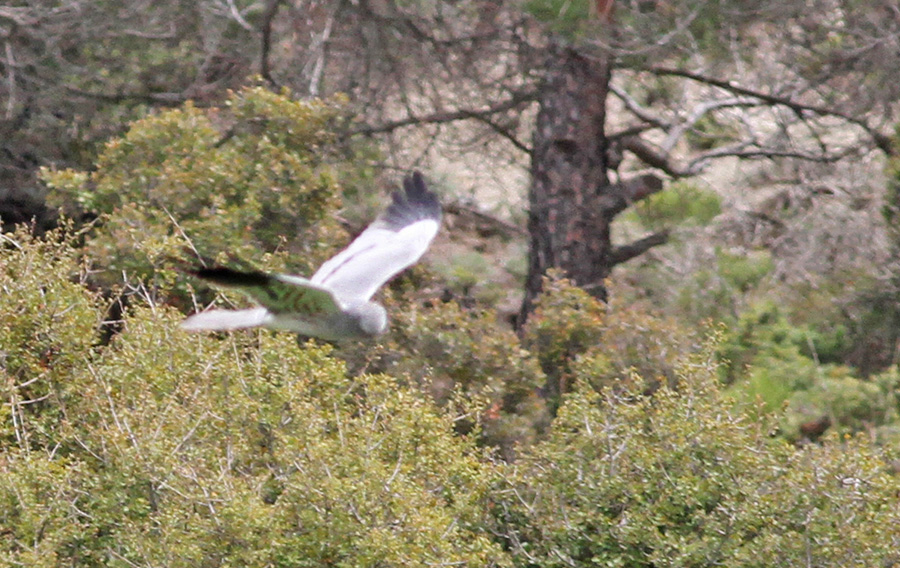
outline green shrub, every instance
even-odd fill
[[[491,282],[485,279],[491,274],[491,260],[483,254],[476,251],[467,251],[467,252],[456,255],[447,260],[447,264],[438,267],[447,282],[447,286],[455,295],[463,298],[474,297],[489,304],[498,299],[502,291]]]
[[[267,330],[190,336],[178,329],[177,290],[162,284],[125,311],[121,331],[106,343],[97,332],[107,307],[86,284],[95,258],[104,267],[133,261],[104,231],[135,224],[135,267],[147,266],[149,247],[174,248],[175,224],[149,206],[180,194],[178,226],[215,227],[202,193],[217,191],[217,182],[186,193],[185,171],[212,172],[182,148],[177,168],[157,145],[164,138],[178,149],[177,129],[211,119],[187,106],[169,131],[150,120],[128,134],[140,146],[139,131],[163,137],[118,156],[123,201],[101,199],[90,207],[109,207],[99,228],[83,236],[66,229],[36,240],[23,232],[0,236],[0,541],[0,564],[35,566],[523,566],[883,566],[898,562],[900,507],[895,472],[899,378],[893,368],[863,381],[848,368],[823,361],[843,349],[839,327],[824,332],[793,323],[775,303],[754,304],[722,338],[703,346],[698,330],[686,330],[641,304],[604,304],[552,274],[521,340],[492,313],[424,300],[437,287],[422,268],[409,272],[383,294],[393,318],[391,334],[376,342],[331,348]],[[273,109],[269,142],[252,119],[285,102],[276,95],[260,94],[234,108],[236,132],[221,148],[246,142],[248,153],[270,144],[299,147],[310,140]],[[61,187],[113,189],[113,165],[94,174],[60,172]],[[817,444],[793,444],[800,420],[825,415],[835,424]],[[764,270],[728,258],[727,286],[752,287]],[[247,193],[248,212],[224,199],[219,205],[227,218],[253,220],[260,200]],[[251,225],[248,244],[273,244],[265,227]],[[324,229],[332,193],[308,226]],[[125,170],[157,176],[160,186],[128,179]],[[327,178],[332,166],[307,155],[315,170]],[[162,196],[140,197],[141,188],[167,187]],[[484,444],[499,446],[510,463],[499,461]],[[208,143],[205,125],[191,131]],[[241,241],[236,231],[221,238]]]
[[[589,17],[591,6],[587,0],[566,1],[560,0],[527,0],[524,4],[524,9],[542,22],[548,23],[555,32],[567,35],[575,35],[579,30],[589,26]]]
[[[540,365],[547,377],[545,392],[552,413],[556,410],[564,393],[568,391],[572,380],[572,366],[578,357],[599,344],[606,311],[604,304],[557,273],[551,272],[544,280],[541,294],[536,300],[534,312],[529,318],[523,330],[523,345],[537,355]]]
[[[676,225],[705,225],[721,213],[721,200],[715,192],[702,189],[692,184],[684,182],[677,182],[664,191],[655,194],[635,204],[634,209],[635,213],[642,224],[651,229],[658,230]]]
[[[33,451],[53,451],[56,445],[55,433],[60,426],[61,411],[81,395],[71,379],[89,368],[103,312],[98,295],[86,289],[82,283],[88,271],[79,260],[79,253],[71,245],[78,235],[67,234],[64,229],[49,232],[43,239],[35,239],[23,228],[16,232],[0,236],[0,371],[4,378],[0,385],[0,446],[11,444]]]
[[[716,254],[719,273],[723,279],[740,292],[745,293],[758,286],[764,277],[772,271],[774,267],[771,253],[766,250],[753,251],[739,254],[733,254],[717,247]]]
[[[899,411],[897,395],[900,385],[900,377],[894,368],[867,379],[856,378],[847,368],[835,367],[824,371],[809,388],[790,393],[783,423],[783,431],[790,439],[801,438],[800,425],[818,418],[827,417],[833,430],[840,434],[854,434],[862,432],[871,435],[888,429],[897,422]]]
[[[782,376],[792,389],[809,385],[818,365],[822,363],[824,358],[843,347],[843,329],[839,327],[823,334],[805,326],[792,325],[788,320],[784,310],[771,301],[763,301],[753,305],[740,316],[736,324],[732,327],[719,351],[725,364],[723,368],[725,383],[731,383],[744,376],[748,369],[772,369],[773,374]]]
[[[201,109],[189,104],[136,121],[124,135],[107,143],[92,172],[43,170],[42,178],[51,189],[50,198],[70,211],[79,208],[102,219],[88,241],[85,251],[102,272],[95,277],[107,287],[122,281],[122,275],[167,290],[180,278],[172,269],[172,260],[198,254],[214,258],[226,251],[239,258],[281,267],[290,261],[291,269],[305,274],[330,252],[330,243],[337,239],[338,229],[332,214],[339,204],[337,176],[341,168],[330,126],[341,114],[338,102],[300,101],[253,86],[231,94],[224,108]],[[263,252],[281,252],[278,259],[264,258]]]
[[[517,446],[533,442],[548,423],[547,407],[539,392],[546,380],[536,358],[521,346],[519,339],[509,327],[498,321],[495,313],[475,310],[467,311],[452,302],[422,308],[412,305],[394,310],[392,333],[379,347],[377,368],[398,377],[405,377],[427,390],[439,405],[453,404],[460,395],[479,404],[478,414],[457,426],[464,431],[477,422],[481,425],[484,443],[499,447],[507,457],[513,456]]]
[[[495,508],[499,534],[504,534],[518,565],[550,567],[595,566],[647,567],[656,566],[875,566],[896,561],[898,511],[894,483],[879,452],[862,439],[831,440],[824,445],[797,449],[769,435],[771,420],[748,417],[719,393],[713,353],[708,351],[682,361],[678,391],[663,387],[651,397],[605,390],[600,393],[586,384],[590,377],[579,377],[578,388],[566,396],[548,438],[521,455],[519,465],[503,500]]]
[[[737,399],[753,405],[759,400],[769,412],[785,409],[780,425],[781,433],[791,440],[802,439],[801,424],[825,419],[838,433],[856,433],[882,427],[896,420],[896,377],[891,371],[868,379],[858,377],[855,370],[847,366],[825,362],[836,360],[845,349],[845,337],[842,325],[824,332],[789,324],[783,311],[773,303],[765,302],[754,306],[742,315],[739,321],[726,335],[726,340],[719,348],[719,357],[725,360],[721,373],[730,393]]]
[[[866,438],[826,436],[822,442],[798,447],[770,434],[785,419],[733,401],[720,393],[716,344],[701,349],[649,313],[609,312],[563,281],[552,281],[529,340],[545,352],[533,355],[488,312],[467,313],[454,305],[399,306],[392,336],[367,348],[369,369],[350,372],[329,346],[298,344],[291,334],[260,331],[191,336],[178,329],[179,311],[149,301],[125,311],[122,330],[104,345],[95,339],[105,306],[86,288],[76,240],[54,233],[39,241],[24,233],[3,236],[0,257],[3,393],[0,420],[0,564],[16,566],[272,566],[660,566],[888,565],[897,560],[899,512],[895,480],[888,465],[896,456],[871,445]],[[827,410],[865,428],[867,416],[881,415],[881,425],[896,424],[898,379],[894,370],[865,384],[827,375],[806,390],[832,405]],[[566,366],[568,384],[556,417],[539,440],[529,429],[544,410],[534,391],[543,379],[538,359]],[[512,464],[498,461],[478,444],[489,436],[513,441]],[[646,394],[661,369],[671,369],[671,377]]]
[[[568,391],[576,375],[581,374],[598,390],[607,387],[637,388],[649,392],[674,379],[674,368],[679,356],[697,348],[697,334],[679,326],[673,320],[662,317],[637,304],[625,306],[615,300],[607,306],[567,280],[552,274],[545,280],[542,295],[537,299],[536,308],[523,330],[523,344],[536,355],[547,377],[546,395],[552,408],[558,407],[559,397]],[[640,385],[632,384],[636,377]]]
[[[475,566],[504,566],[506,557],[484,529],[488,492],[496,473],[470,438],[453,434],[456,415],[437,409],[423,393],[382,375],[366,375],[350,381],[340,361],[329,356],[328,349],[308,344],[300,348],[289,334],[231,334],[226,338],[188,336],[177,328],[179,313],[158,306],[135,309],[126,317],[124,330],[84,370],[68,378],[77,395],[60,408],[48,450],[34,453],[23,444],[11,443],[0,449],[0,557],[9,564],[103,566],[423,566],[444,561]]]

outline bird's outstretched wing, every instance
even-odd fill
[[[241,272],[222,267],[197,269],[193,274],[220,287],[238,289],[257,301],[263,307],[243,310],[212,310],[196,314],[186,319],[182,324],[183,328],[189,330],[228,330],[259,326],[273,323],[279,314],[287,314],[314,322],[319,318],[339,312],[342,308],[331,292],[301,277],[282,275],[272,275],[260,272]]]
[[[332,291],[339,300],[367,300],[390,278],[417,261],[426,250],[437,233],[441,218],[441,207],[436,195],[427,189],[423,176],[417,171],[403,180],[403,191],[393,192],[392,202],[384,212],[345,249],[324,263],[309,281]]]
[[[182,329],[190,331],[201,331],[205,330],[226,331],[263,326],[269,323],[272,319],[272,314],[265,308],[260,307],[240,310],[228,310],[214,309],[195,314],[185,319],[181,324]]]
[[[313,317],[339,312],[342,308],[331,292],[320,285],[315,284],[302,277],[258,272],[242,272],[223,267],[205,268],[194,271],[194,275],[220,287],[237,289],[251,297],[274,314],[288,313]]]
[[[238,289],[257,301],[262,307],[242,310],[211,310],[188,317],[181,326],[189,330],[227,330],[259,326],[288,330],[311,336],[336,339],[377,335],[387,328],[387,317],[382,306],[368,302],[375,291],[390,278],[419,259],[438,231],[442,211],[437,197],[427,189],[422,174],[415,172],[404,180],[403,191],[395,192],[390,205],[349,247],[328,261],[308,280],[298,276],[268,274],[256,271],[238,271],[222,267],[199,269],[192,274],[220,287]]]

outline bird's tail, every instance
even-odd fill
[[[181,323],[182,329],[193,331],[213,330],[224,331],[261,326],[268,322],[271,315],[264,307],[239,310],[211,310],[199,313],[189,317]]]

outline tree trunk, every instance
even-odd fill
[[[610,185],[608,174],[608,140],[605,132],[606,102],[611,74],[611,57],[588,56],[558,40],[549,49],[546,71],[533,143],[528,229],[530,236],[529,266],[524,299],[518,323],[524,324],[541,289],[542,278],[548,268],[560,268],[570,279],[596,297],[605,300],[607,293],[604,281],[614,266],[664,241],[668,235],[661,233],[615,249],[610,240],[610,224],[614,217],[632,203],[662,189],[661,179],[647,174],[629,181]]]
[[[576,284],[587,288],[604,300],[606,293],[602,281],[609,273],[610,238],[609,219],[604,218],[600,204],[604,188],[609,185],[607,170],[607,141],[604,130],[610,69],[608,59],[589,59],[570,47],[554,41],[548,55],[546,80],[543,88],[533,143],[528,229],[530,235],[529,268],[520,320],[523,324],[541,288],[541,280],[547,269],[553,267],[561,268]]]

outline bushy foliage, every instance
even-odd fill
[[[886,457],[862,438],[829,438],[821,445],[794,446],[770,434],[779,419],[736,405],[720,394],[714,349],[679,351],[672,359],[674,378],[646,396],[643,380],[604,386],[584,357],[566,360],[571,384],[543,441],[521,440],[511,464],[496,461],[478,445],[478,420],[463,434],[459,422],[488,412],[495,389],[529,394],[540,373],[536,359],[486,314],[470,314],[449,303],[401,313],[393,345],[371,348],[406,357],[389,368],[392,374],[350,373],[328,347],[298,343],[291,335],[262,332],[188,336],[176,327],[181,313],[153,303],[132,307],[124,316],[124,327],[107,345],[94,344],[104,307],[83,283],[85,267],[78,262],[77,241],[54,234],[37,241],[23,234],[4,236],[2,286],[4,412],[0,417],[0,563],[32,566],[424,566],[446,564],[477,566],[648,566],[672,563],[693,566],[773,566],[812,561],[819,566],[878,565],[890,561],[899,543],[897,495]],[[592,349],[585,322],[596,321],[614,338],[613,315],[582,304],[588,316],[569,329],[547,301],[538,327],[554,356]],[[443,405],[417,383],[430,377],[482,390],[484,397],[450,394]],[[556,282],[556,307],[573,317],[577,291]],[[887,404],[896,405],[896,379],[877,382]],[[656,334],[652,325],[644,331],[661,349],[675,338]],[[651,319],[631,319],[635,331]],[[524,377],[520,392],[512,380]]]
[[[576,376],[581,375],[597,390],[607,387],[638,389],[651,392],[664,383],[670,383],[675,377],[674,369],[679,356],[692,351],[697,345],[697,334],[637,304],[626,306],[614,302],[607,306],[567,280],[551,273],[544,283],[544,294],[538,299],[536,309],[524,328],[523,344],[536,354],[547,377],[546,395],[555,410],[560,396],[568,391]]]
[[[600,342],[606,308],[601,302],[556,273],[551,273],[544,280],[542,287],[543,292],[536,302],[535,308],[523,331],[523,343],[528,349],[537,354],[541,366],[548,378],[546,393],[554,409],[558,406],[561,395],[567,391],[572,379],[572,366],[578,357]]]
[[[34,566],[227,566],[424,566],[429,563],[460,562],[475,566],[502,566],[505,557],[483,529],[486,495],[494,475],[492,462],[483,458],[472,438],[453,434],[454,415],[439,409],[422,392],[383,375],[363,375],[352,381],[328,349],[309,344],[301,346],[288,334],[233,334],[226,338],[188,336],[176,327],[181,315],[163,307],[134,308],[109,347],[91,348],[98,314],[92,295],[69,278],[76,266],[55,242],[21,242],[3,251],[4,265],[25,269],[17,303],[0,305],[8,336],[21,340],[21,353],[3,360],[10,413],[3,414],[3,444],[0,455],[0,558],[7,563]],[[51,361],[32,365],[27,356],[44,352]],[[11,276],[6,273],[4,287],[12,293]]]
[[[705,225],[721,212],[721,198],[713,191],[705,190],[693,184],[682,182],[677,182],[664,191],[654,194],[634,205],[634,214],[642,224],[651,229],[658,230],[680,224],[691,225]]]
[[[900,403],[897,396],[900,391],[900,378],[895,367],[865,379],[856,378],[847,368],[834,367],[825,369],[808,388],[795,390],[787,397],[787,407],[782,423],[783,432],[790,440],[804,437],[804,425],[817,418],[828,421],[833,430],[840,434],[864,433],[883,442],[893,442],[893,430],[900,415]]]
[[[819,363],[826,363],[838,359],[835,354],[842,350],[845,331],[837,327],[833,332],[823,333],[806,326],[790,324],[784,311],[773,302],[764,301],[755,304],[742,314],[738,321],[731,329],[721,349],[721,355],[726,363],[724,379],[729,383],[734,381],[748,369],[774,369],[782,364],[794,367],[792,372],[775,371],[778,375],[783,375],[799,386],[808,384]]]
[[[808,326],[791,324],[782,310],[772,303],[766,302],[754,306],[742,315],[738,323],[729,330],[719,348],[719,357],[725,361],[719,371],[735,398],[754,404],[759,400],[769,412],[785,409],[779,430],[790,440],[804,438],[803,424],[818,420],[825,422],[839,433],[877,432],[882,430],[897,419],[898,406],[896,392],[900,385],[895,371],[889,369],[883,373],[861,379],[852,368],[832,362],[844,348],[845,334],[840,326],[831,332],[818,331]]]
[[[13,444],[28,449],[54,449],[54,432],[59,426],[60,410],[80,395],[71,380],[72,376],[85,372],[88,367],[95,339],[95,331],[102,317],[102,306],[96,294],[88,291],[81,282],[87,276],[72,241],[77,235],[66,235],[62,230],[52,231],[43,239],[34,239],[24,228],[16,232],[0,236],[0,351],[0,368],[4,379],[0,387],[0,445]]]
[[[291,268],[304,274],[327,254],[327,244],[337,237],[337,225],[332,215],[339,203],[337,178],[340,172],[330,124],[340,116],[339,102],[291,100],[289,93],[276,93],[254,86],[232,93],[224,108],[201,109],[190,104],[146,117],[134,123],[126,134],[107,143],[92,171],[45,170],[42,177],[51,189],[51,199],[70,210],[79,209],[102,218],[99,227],[91,236],[85,251],[104,272],[98,277],[107,286],[126,277],[168,287],[178,276],[172,269],[172,259],[185,258],[185,250],[194,249],[191,254],[214,257],[226,250],[240,258],[282,267],[286,257],[263,260],[262,252],[291,252]]]
[[[753,251],[746,253],[733,254],[718,247],[716,251],[719,273],[727,283],[737,290],[745,293],[758,286],[764,277],[772,271],[774,267],[771,254],[767,250]]]
[[[548,423],[547,409],[541,391],[546,381],[537,359],[522,347],[514,332],[499,322],[494,312],[462,310],[455,302],[423,307],[412,306],[397,311],[391,337],[380,346],[381,365],[384,371],[396,376],[407,377],[413,382],[424,387],[439,405],[453,404],[457,396],[468,398],[480,405],[479,415],[457,426],[465,430],[476,422],[481,423],[483,442],[500,448],[506,456],[513,456],[517,446],[533,442]]]
[[[598,392],[583,383],[566,397],[547,439],[521,458],[518,470],[497,510],[511,550],[521,566],[782,566],[808,564],[819,566],[877,565],[896,561],[899,516],[895,507],[894,483],[877,451],[861,438],[798,450],[769,435],[770,423],[751,421],[718,392],[715,359],[710,352],[682,360],[679,390],[664,387],[651,398],[635,393]]]
[[[190,336],[177,328],[179,284],[161,277],[150,248],[172,251],[180,230],[202,233],[189,242],[218,251],[231,245],[313,251],[305,262],[334,243],[325,238],[320,250],[305,240],[332,225],[324,218],[337,202],[335,192],[307,191],[339,175],[368,175],[328,158],[327,120],[318,110],[252,88],[234,97],[228,117],[190,107],[148,118],[110,148],[97,172],[58,172],[47,177],[104,217],[85,234],[68,227],[37,240],[23,231],[0,238],[0,564],[32,566],[523,566],[879,566],[898,562],[900,511],[894,469],[900,374],[893,368],[864,380],[826,359],[841,349],[841,337],[791,323],[775,304],[758,306],[728,332],[687,330],[640,303],[606,305],[554,274],[520,338],[492,313],[424,299],[437,286],[420,266],[382,293],[393,319],[391,334],[376,342],[329,347],[267,330]],[[107,305],[88,283],[95,268],[133,264],[132,271],[159,277],[122,315],[121,330],[106,341],[100,330]],[[266,192],[241,156],[223,150],[233,143],[258,162],[283,157],[283,180],[261,176],[285,192]],[[834,425],[817,444],[794,444],[801,419],[825,415]],[[268,208],[291,207],[297,218],[270,217],[280,231],[301,227],[297,243],[283,245],[266,222]],[[733,286],[760,272],[733,259]],[[109,235],[132,226],[135,245],[121,246]]]
[[[591,25],[590,17],[591,13],[591,3],[587,0],[577,0],[573,2],[566,2],[559,0],[527,0],[524,4],[524,9],[539,20],[549,25],[554,32],[563,34],[567,36],[574,36],[586,29],[590,29]]]

